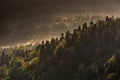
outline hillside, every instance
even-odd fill
[[[31,50],[27,49],[15,49],[11,51],[9,51],[6,55],[4,51],[3,51],[0,56],[0,80],[119,80],[120,78],[120,18],[108,17],[108,16],[103,20],[98,20],[95,24],[91,21],[89,24],[85,23],[81,26],[80,26],[76,29],[74,29],[72,33],[68,31],[64,34],[62,33],[60,38],[53,39],[53,38],[49,41],[44,41],[35,48]]]

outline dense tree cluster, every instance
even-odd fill
[[[95,23],[91,21],[88,25],[88,23],[84,23],[83,25],[78,27],[78,28],[73,30],[73,32],[68,31],[64,34],[62,33],[60,38],[52,38],[51,41],[42,42],[42,43],[36,46],[36,48],[32,49],[19,49],[11,51],[10,51],[6,53],[3,51],[0,55],[0,80],[119,80],[120,78],[120,18],[108,17],[108,16],[103,20],[99,20]]]

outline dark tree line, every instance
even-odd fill
[[[6,54],[3,51],[0,56],[0,80],[119,80],[120,78],[120,18],[108,17],[108,16],[103,20],[99,20],[95,23],[91,21],[89,24],[85,23],[81,26],[71,32],[68,30],[65,34],[61,34],[60,38],[53,38],[49,41],[42,41],[42,43],[41,44],[37,44],[35,48],[31,50],[22,48],[23,49],[15,49],[11,51]]]

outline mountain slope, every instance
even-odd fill
[[[98,20],[95,24],[91,21],[89,25],[86,23],[83,24],[82,29],[79,25],[78,29],[74,29],[72,33],[69,31],[66,32],[65,35],[62,33],[60,38],[52,39],[49,41],[44,42],[44,41],[35,48],[36,49],[30,50],[18,50],[14,49],[14,51],[8,54],[2,53],[0,59],[1,59],[0,68],[0,79],[3,80],[119,80],[120,66],[120,38],[120,18],[118,18],[114,19],[114,17],[110,17],[109,19],[108,15],[105,20]]]

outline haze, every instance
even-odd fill
[[[95,20],[96,20],[103,17],[103,16],[110,15],[115,15],[119,16],[120,8],[119,9],[120,1],[118,0],[3,0],[1,1],[0,2],[0,26],[0,46],[4,46],[13,45],[20,43],[32,42],[34,41],[38,42],[44,40],[49,39],[52,37],[56,37],[60,35],[60,33],[64,32],[67,30],[71,30],[77,27],[83,23],[84,21]],[[88,16],[92,16],[93,15],[97,16],[94,18],[88,18]]]

